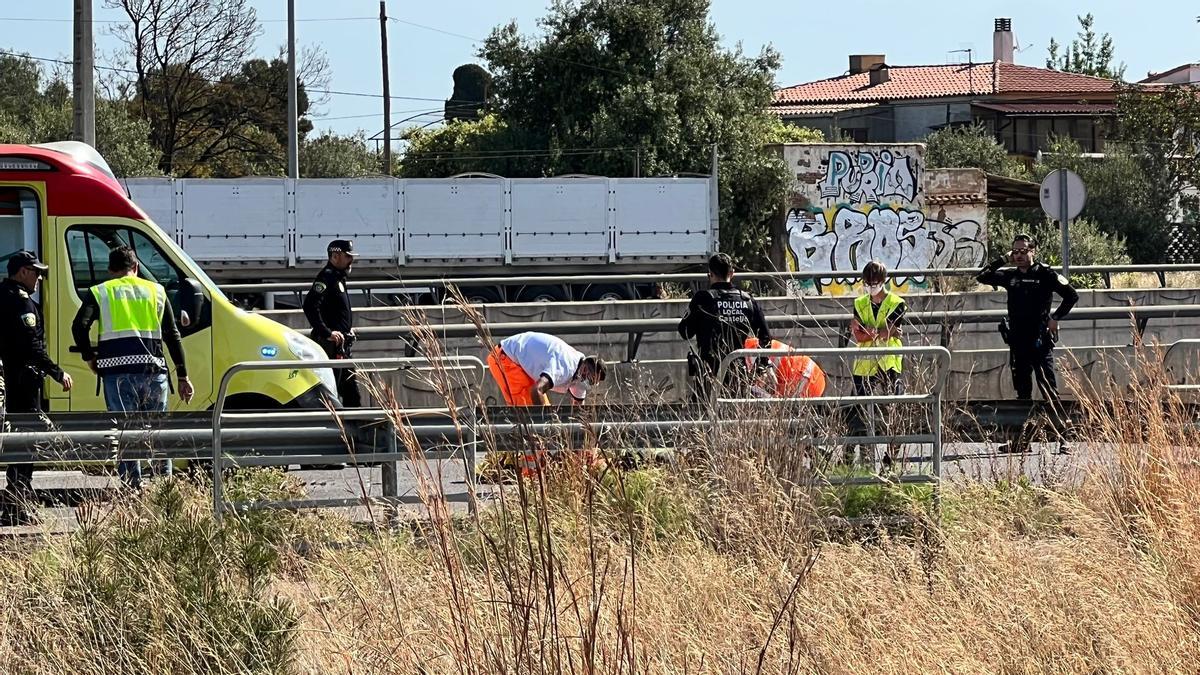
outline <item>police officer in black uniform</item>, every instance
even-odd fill
[[[60,383],[66,392],[73,386],[72,378],[46,354],[43,317],[39,305],[30,298],[50,269],[32,253],[24,250],[12,254],[7,263],[8,277],[0,285],[0,356],[3,362],[6,413],[42,413],[43,378],[48,377]],[[31,502],[33,497],[32,481],[33,466],[28,464],[10,464],[6,471],[7,488],[0,519],[6,525],[30,524],[37,521]],[[48,427],[48,418],[42,420]]]
[[[327,247],[328,261],[325,267],[320,271],[304,301],[304,313],[312,327],[311,336],[325,351],[330,359],[351,358],[353,345],[356,338],[353,332],[353,314],[346,282],[356,255],[352,241],[339,239],[331,242]],[[360,407],[362,403],[354,368],[335,369],[337,393],[345,407]]]
[[[698,358],[693,354],[689,354],[689,374],[697,378],[697,392],[706,399],[711,390],[711,383],[723,358],[733,351],[743,348],[746,338],[756,335],[760,345],[769,345],[772,339],[760,306],[750,294],[734,287],[732,281],[734,270],[731,258],[722,252],[711,257],[708,264],[709,289],[697,292],[691,299],[687,311],[679,323],[678,332],[686,340],[697,339],[700,351]],[[758,359],[758,369],[770,368],[770,360],[765,357]],[[730,385],[734,377],[732,368],[726,377],[725,385]]]
[[[1058,322],[1068,314],[1078,300],[1078,295],[1066,278],[1052,269],[1035,261],[1036,242],[1029,234],[1017,234],[1007,255],[989,263],[976,278],[980,283],[1003,288],[1007,291],[1008,317],[1001,325],[1001,332],[1010,348],[1010,363],[1014,388],[1019,400],[1032,400],[1033,378],[1037,382],[1044,399],[1050,403],[1057,413],[1059,397],[1054,366],[1053,350],[1058,338]],[[1052,294],[1057,294],[1063,299],[1056,310],[1051,311]],[[999,269],[1009,262],[1015,264],[1015,269]],[[1069,446],[1064,439],[1060,447],[1065,452]]]

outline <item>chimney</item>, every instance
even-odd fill
[[[869,71],[875,66],[885,63],[885,55],[880,54],[878,55],[849,55],[849,74],[854,75],[864,73]]]
[[[993,61],[1005,63],[1014,63],[1014,39],[1012,31],[1012,22],[1011,18],[996,18],[994,23],[993,46]]]
[[[889,68],[886,63],[881,63],[871,67],[869,72],[870,86],[875,86],[890,81],[890,77]]]

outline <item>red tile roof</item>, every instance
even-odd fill
[[[810,116],[825,116],[857,109],[873,108],[879,104],[872,102],[860,102],[858,103],[820,104],[808,105],[773,105],[769,110],[778,115],[791,117]]]
[[[889,81],[871,86],[869,73],[846,75],[780,89],[775,92],[775,105],[799,105],[821,103],[878,101],[1019,93],[1053,93],[1069,97],[1081,94],[1113,92],[1116,82],[1112,80],[1008,63],[996,63],[911,66],[888,66]]]

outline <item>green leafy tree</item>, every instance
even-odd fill
[[[826,140],[823,132],[817,129],[785,123],[777,119],[775,124],[769,126],[766,136],[766,142],[770,144],[799,143],[820,143]]]
[[[1084,158],[1077,143],[1068,138],[1053,138],[1041,162],[1034,166],[1035,177],[1039,181],[1052,170],[1063,168],[1076,172],[1082,178],[1088,193],[1087,202],[1081,216],[1094,222],[1102,232],[1127,240],[1129,252],[1135,262],[1144,263],[1162,262],[1167,242],[1170,201],[1164,201],[1162,191],[1146,171],[1140,158],[1129,148],[1116,143],[1110,143],[1103,158]]]
[[[300,176],[304,178],[335,178],[380,175],[380,156],[368,148],[364,134],[360,132],[354,135],[343,136],[328,131],[315,137],[306,139],[299,148]]]
[[[73,132],[72,104],[68,84],[54,77],[47,82],[39,65],[31,59],[11,56],[0,56],[0,90],[6,94],[0,94],[0,142],[27,144],[45,143],[71,139]],[[127,101],[98,98],[96,104],[96,125],[97,149],[105,158],[118,176],[157,175],[157,153],[149,141],[150,126],[146,121],[134,116]],[[5,95],[18,91],[21,95]],[[15,91],[14,86],[23,87]]]
[[[1009,217],[1000,210],[990,210],[988,222],[988,259],[992,260],[1005,254],[1011,247],[1015,234],[1024,233],[1032,235],[1038,242],[1037,260],[1051,266],[1060,267],[1062,262],[1061,231],[1056,224],[1044,218],[1031,222]],[[1071,246],[1070,257],[1072,266],[1093,265],[1112,265],[1129,264],[1131,259],[1123,237],[1108,232],[1097,222],[1089,218],[1081,217],[1070,224],[1068,232]],[[1081,275],[1071,274],[1071,283],[1078,288],[1090,288],[1102,286],[1101,275]]]
[[[930,168],[978,168],[988,173],[1023,179],[1028,178],[1028,173],[1022,163],[1009,156],[1005,148],[982,126],[974,125],[965,127],[947,127],[929,134],[926,138],[925,161]]]
[[[285,170],[288,134],[287,105],[287,66],[285,58],[264,59],[250,58],[261,29],[254,9],[247,0],[106,0],[106,6],[122,9],[128,18],[115,29],[132,63],[132,97],[142,117],[150,122],[151,141],[161,154],[158,165],[161,172],[183,176],[237,176],[257,174],[278,175]],[[319,49],[302,50],[298,92],[299,133],[310,131],[308,87],[320,88],[327,76],[327,62]]]
[[[985,172],[1014,178],[1027,179],[1028,175],[1025,165],[1009,156],[1008,151],[982,126],[947,127],[936,131],[925,137],[925,163],[931,168],[978,168]]]
[[[1081,28],[1076,37],[1061,55],[1062,46],[1052,37],[1049,44],[1046,67],[1055,70],[1117,80],[1124,79],[1125,64],[1114,65],[1115,50],[1111,36],[1107,33],[1098,37],[1094,29],[1094,16],[1089,12],[1086,16],[1076,16]]]
[[[493,76],[488,108],[495,120],[450,123],[441,131],[414,134],[403,160],[403,176],[441,176],[479,169],[512,176],[544,176],[571,173],[630,175],[636,166],[642,176],[710,171],[712,146],[719,148],[720,167],[721,247],[745,261],[757,262],[768,248],[771,218],[783,202],[789,177],[781,159],[764,147],[780,122],[767,112],[780,56],[769,47],[753,58],[721,46],[718,33],[708,19],[709,0],[583,0],[579,2],[556,2],[541,22],[543,32],[536,38],[521,37],[515,23],[495,29],[479,52]]]

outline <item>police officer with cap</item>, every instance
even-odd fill
[[[757,337],[759,345],[770,345],[772,339],[761,307],[750,294],[734,287],[732,283],[734,268],[732,260],[727,254],[720,253],[711,257],[708,264],[709,289],[695,293],[678,327],[679,334],[686,340],[697,339],[700,351],[698,360],[689,354],[689,374],[697,378],[698,392],[702,397],[706,397],[723,358],[733,351],[743,347],[747,337]],[[769,359],[763,356],[757,363],[759,369],[771,368]],[[729,372],[725,384],[731,384],[733,371]]]
[[[346,284],[356,254],[351,240],[338,239],[331,241],[327,248],[328,262],[319,273],[305,299],[303,306],[304,312],[312,328],[311,335],[331,359],[351,358],[354,341],[352,308]],[[360,407],[362,403],[354,368],[335,368],[338,395],[345,407]]]
[[[1068,314],[1080,298],[1066,278],[1049,267],[1035,261],[1037,243],[1031,235],[1021,233],[1015,236],[1011,250],[1004,256],[987,264],[976,278],[979,283],[1004,288],[1007,292],[1008,318],[1000,324],[1002,336],[1010,347],[1010,368],[1018,400],[1032,400],[1033,378],[1037,382],[1044,399],[1058,412],[1059,397],[1054,367],[1053,350],[1058,338],[1058,322]],[[1063,299],[1056,310],[1051,311],[1051,300],[1055,293]],[[1060,451],[1069,451],[1069,445],[1065,439],[1060,442]],[[1016,268],[1000,269],[1010,262],[1014,264]],[[1022,440],[1018,449],[1024,449],[1026,442]]]
[[[64,391],[69,391],[73,384],[71,376],[63,371],[46,353],[42,312],[40,307],[31,297],[38,289],[42,278],[48,274],[50,268],[29,251],[21,250],[12,255],[7,262],[8,277],[0,285],[0,358],[3,362],[6,410],[10,413],[42,413],[43,378],[48,377],[60,383]],[[37,520],[30,503],[33,496],[32,482],[33,466],[10,464],[7,469],[7,492],[0,518],[7,525],[30,524]]]

